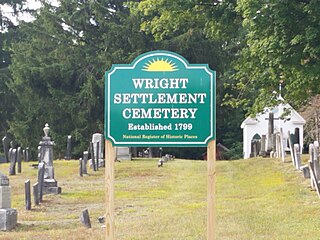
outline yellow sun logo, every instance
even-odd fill
[[[171,61],[170,60],[161,58],[163,59],[156,58],[158,59],[153,59],[148,61],[145,65],[142,70],[145,71],[151,71],[149,72],[158,71],[176,71],[178,70],[176,64]]]

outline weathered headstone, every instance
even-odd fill
[[[285,148],[284,143],[283,130],[284,129],[280,128],[280,134],[279,136],[280,140],[280,144],[279,149],[280,147],[280,154],[282,162],[285,162]]]
[[[274,133],[272,135],[272,150],[275,154],[277,151],[277,146],[276,143],[277,145],[276,139],[277,141],[277,135],[278,134]]]
[[[38,166],[38,190],[39,198],[39,202],[42,202],[43,196],[44,177],[45,171],[45,166],[43,162],[40,162]]]
[[[268,152],[272,151],[273,145],[273,140],[274,124],[274,113],[272,112],[269,113],[268,126],[268,137],[267,150]]]
[[[100,142],[98,141],[97,141],[95,146],[95,150],[96,164],[96,170],[99,170],[99,164],[100,166],[99,162],[100,158],[99,157],[100,153],[99,155],[100,146]]]
[[[319,198],[320,198],[320,188],[319,183],[315,175],[314,169],[312,165],[312,163],[313,162],[309,161],[309,166],[311,181],[311,187],[313,187],[316,191]]]
[[[29,179],[25,181],[25,200],[26,210],[31,210],[31,188],[30,181]]]
[[[26,147],[25,150],[25,161],[28,162],[31,160],[31,155],[29,147]]]
[[[72,136],[70,135],[68,135],[67,140],[67,148],[65,158],[66,160],[70,160],[71,158],[72,142]]]
[[[54,194],[60,194],[61,192],[61,187],[58,187],[58,184],[54,177],[53,155],[53,149],[54,143],[48,135],[50,130],[49,125],[45,123],[45,126],[43,130],[45,134],[45,135],[42,139],[39,144],[40,148],[40,161],[44,163],[45,169],[44,177],[43,192],[45,194],[53,193]]]
[[[318,153],[319,155],[319,144],[316,140],[313,145],[314,146],[313,151],[314,152],[313,155],[313,159],[310,160],[312,160],[315,174],[318,181],[320,180],[320,171],[319,158]]]
[[[84,209],[80,215],[80,220],[83,225],[88,228],[91,228],[91,223],[88,211],[88,209],[85,209],[85,211]]]
[[[39,200],[39,185],[40,184],[37,183],[33,184],[33,193],[34,201],[35,205],[39,205],[40,201]]]
[[[132,160],[132,156],[130,150],[130,148],[128,147],[116,147],[116,159],[119,160]]]
[[[91,158],[90,161],[90,167],[92,167],[94,171],[97,171],[95,157],[94,145],[93,142],[90,142],[90,148],[89,146]]]
[[[83,169],[82,164],[83,166],[83,161],[81,157],[79,160],[79,176],[81,176],[82,178],[83,174]]]
[[[293,146],[292,137],[292,133],[291,135],[289,130],[288,133],[288,137],[290,152],[291,158],[293,165],[294,167],[295,165],[295,159]]]
[[[104,139],[103,135],[99,133],[96,133],[92,135],[92,139],[94,150],[94,155],[98,157],[99,161],[99,163],[98,167],[104,167],[105,163],[104,162]],[[97,142],[99,142],[99,146],[97,149]]]
[[[6,136],[4,136],[2,140],[4,155],[5,153],[5,161],[8,162],[10,161],[8,154],[10,147],[10,139]]]
[[[10,145],[12,149],[13,147],[13,149],[17,148],[17,144],[13,139],[11,142],[10,140]]]
[[[22,163],[21,164],[22,160],[22,151],[21,147],[18,147],[17,150],[17,172],[20,173],[21,173]]]
[[[37,157],[39,164],[41,161],[41,146],[38,146],[38,152]]]
[[[294,144],[294,148],[295,162],[295,166],[297,170],[300,170],[301,165],[301,161],[300,148],[299,144]]]
[[[295,128],[294,137],[293,145],[294,144],[300,144],[300,133],[299,128]]]
[[[266,157],[266,135],[262,135],[261,138],[261,155],[262,157]]]
[[[83,157],[82,172],[84,174],[88,174],[87,169],[88,154],[88,151],[84,151],[83,153]]]
[[[10,190],[9,181],[8,177],[0,173],[0,230],[3,231],[11,230],[16,226],[17,222],[17,210],[11,208],[11,195]]]
[[[16,149],[12,149],[12,147],[9,151],[10,160],[9,175],[16,175],[16,165],[17,155],[17,151]]]
[[[309,165],[305,165],[301,167],[301,169],[303,173],[303,175],[305,179],[309,179],[310,177],[310,170],[308,166]]]
[[[164,160],[162,158],[160,159],[159,159],[158,163],[158,167],[162,167],[163,165]]]

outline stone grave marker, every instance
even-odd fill
[[[25,150],[25,161],[28,162],[31,160],[31,155],[29,147],[26,147]]]
[[[68,135],[67,140],[67,148],[65,158],[66,160],[70,160],[71,159],[72,143],[72,136],[70,135]]]
[[[294,148],[295,162],[295,166],[297,170],[300,170],[301,164],[301,159],[300,148],[299,144],[294,144]]]
[[[95,161],[96,166],[96,170],[99,170],[99,164],[100,166],[99,162],[100,160],[99,155],[100,143],[101,142],[97,141],[95,147],[95,157],[96,161],[95,159],[96,163]]]
[[[84,174],[88,174],[87,170],[87,166],[88,156],[88,154],[89,156],[88,151],[84,151],[83,153],[83,157],[82,172]]]
[[[10,147],[10,139],[6,136],[4,136],[2,140],[4,155],[5,153],[5,161],[8,163],[10,160],[8,155]]]
[[[280,141],[280,147],[279,145],[280,149],[280,154],[282,162],[285,162],[285,150],[284,141],[283,130],[284,129],[280,128],[280,137],[279,135]]]
[[[274,125],[274,113],[272,112],[269,113],[268,124],[268,133],[267,150],[269,152],[271,152],[273,147],[273,141]]]
[[[99,133],[96,133],[92,135],[92,141],[94,146],[93,147],[94,151],[94,155],[99,159],[99,163],[98,167],[104,167],[105,163],[104,162],[104,139],[103,134]],[[99,146],[97,149],[97,144],[99,141]]]
[[[35,205],[39,205],[40,201],[39,200],[39,183],[35,183],[34,185],[33,183],[33,193],[34,201]]]
[[[119,160],[132,160],[132,156],[130,150],[130,148],[128,147],[116,147],[116,159]]]
[[[58,187],[58,183],[54,177],[53,154],[53,149],[54,143],[48,135],[50,130],[49,125],[45,123],[45,126],[43,130],[45,134],[45,135],[42,139],[39,144],[40,148],[40,161],[44,163],[45,169],[44,178],[43,189],[43,193],[46,194],[52,193],[55,194],[60,194],[61,192],[61,187]]]
[[[261,138],[261,155],[262,157],[266,157],[266,135],[262,135]]]
[[[43,196],[44,177],[45,171],[45,167],[43,162],[40,162],[38,166],[38,190],[39,198],[39,202],[42,202]]]
[[[17,210],[11,208],[11,190],[9,185],[9,181],[8,177],[0,173],[0,230],[3,231],[11,230],[16,226],[17,222]]]
[[[10,140],[10,144],[11,148],[15,149],[16,147],[17,149],[17,145],[16,141],[12,140],[11,142]]]
[[[81,176],[82,178],[83,174],[83,165],[82,167],[83,163],[83,162],[82,158],[79,158],[79,176]]]
[[[25,181],[25,200],[26,210],[31,210],[31,188],[30,181],[29,179]]]
[[[90,228],[91,228],[91,223],[89,215],[88,209],[84,209],[80,215],[80,220],[85,227]]]
[[[16,149],[12,149],[12,147],[9,151],[10,160],[9,175],[16,175],[16,165],[17,155],[17,151]]]
[[[293,145],[293,140],[292,142],[293,138],[291,133],[290,135],[290,131],[288,131],[288,138],[290,151],[292,163],[294,167],[295,165],[295,159]]]
[[[309,161],[309,166],[311,181],[311,187],[316,190],[318,196],[320,199],[320,188],[318,180],[316,177],[313,166],[311,161]]]
[[[90,167],[92,167],[94,171],[97,171],[95,157],[94,145],[93,142],[90,142],[90,148],[89,146],[91,158],[90,161]]]
[[[18,171],[16,172],[21,173],[22,163],[21,165],[22,159],[21,160],[22,156],[22,149],[23,148],[19,147],[17,149],[17,167],[18,165],[17,170]]]

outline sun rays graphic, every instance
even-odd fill
[[[174,62],[171,61],[167,59],[161,58],[162,59],[156,58],[158,59],[154,59],[150,60],[146,63],[145,64],[142,70],[145,71],[153,72],[160,71],[176,71],[178,70],[177,67]]]

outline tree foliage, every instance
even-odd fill
[[[10,88],[16,94],[19,101],[18,106],[19,111],[14,113],[14,117],[10,124],[10,130],[21,144],[25,145],[29,144],[36,145],[41,137],[44,124],[48,122],[52,130],[52,135],[57,144],[58,150],[63,153],[67,136],[71,134],[75,142],[74,153],[79,154],[87,148],[92,132],[103,132],[104,93],[104,72],[114,63],[130,62],[133,58],[145,48],[145,39],[139,32],[134,30],[134,20],[128,14],[128,9],[124,7],[121,1],[84,1],[66,0],[60,2],[60,6],[56,7],[49,4],[44,4],[34,22],[20,24],[20,31],[23,37],[13,44],[12,50],[13,54],[12,61],[10,68],[13,74],[13,80],[10,84]]]
[[[317,0],[236,0],[224,1],[200,0],[143,0],[139,1],[109,0],[60,0],[58,5],[52,6],[49,1],[42,0],[43,7],[37,12],[33,13],[36,20],[29,23],[21,23],[16,31],[10,31],[1,35],[1,54],[2,60],[0,74],[0,100],[7,103],[0,107],[0,132],[7,128],[23,146],[36,146],[41,137],[44,124],[48,122],[52,129],[52,135],[57,144],[57,149],[63,154],[67,135],[72,135],[76,146],[74,153],[79,154],[86,149],[92,133],[103,130],[104,92],[104,73],[112,64],[129,63],[141,53],[157,49],[173,51],[182,55],[191,63],[208,63],[211,69],[217,71],[217,140],[229,147],[234,146],[241,140],[240,124],[246,113],[256,113],[265,107],[276,103],[278,94],[279,81],[282,80],[284,89],[282,95],[294,106],[301,106],[312,96],[320,93],[319,76],[320,6]],[[18,9],[24,1],[7,1]]]

